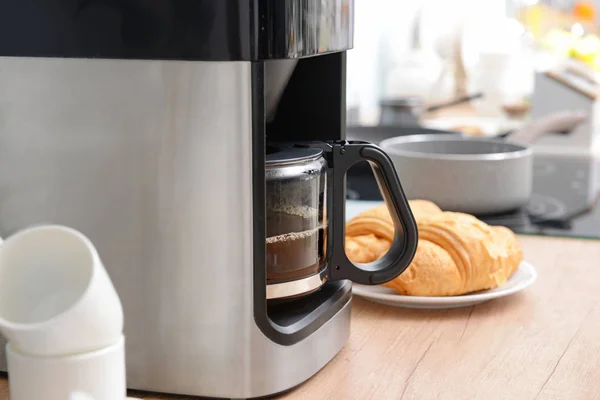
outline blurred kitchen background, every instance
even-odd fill
[[[586,133],[570,135],[567,145],[572,144],[573,150],[588,150],[597,144],[593,137],[596,76],[600,71],[600,40],[597,34],[598,29],[600,0],[589,1],[483,0],[419,0],[411,1],[385,0],[356,0],[354,49],[348,53],[347,118],[350,126],[399,125],[419,125],[430,128],[459,129],[468,133],[491,135],[514,129],[530,120],[563,110],[584,111],[590,114]],[[455,106],[431,110],[427,108],[459,101],[465,98],[473,99]],[[540,144],[551,144],[553,139],[544,138]]]
[[[355,0],[355,48],[348,52],[347,90],[347,138],[380,144],[386,139],[422,134],[474,136],[486,140],[523,140],[534,151],[533,173],[527,169],[503,178],[499,169],[491,171],[491,178],[472,190],[476,193],[502,193],[517,190],[511,178],[533,175],[532,191],[525,206],[506,212],[480,216],[487,223],[507,226],[519,233],[600,238],[600,116],[598,103],[600,64],[599,12],[600,0],[586,1],[558,0],[551,1],[521,0]],[[462,176],[451,177],[452,185],[434,183],[440,163],[434,163],[423,182],[415,182],[418,177],[397,166],[402,157],[388,148],[408,197],[415,198],[414,187],[436,186],[429,201],[467,193],[449,193],[463,190],[466,185]],[[348,176],[348,207],[366,201],[381,201],[381,195],[368,165],[353,167]],[[473,161],[472,170],[491,170]],[[438,157],[432,153],[413,157]]]

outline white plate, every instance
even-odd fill
[[[471,294],[458,296],[436,297],[408,296],[396,294],[392,289],[381,286],[368,286],[353,284],[353,294],[374,302],[391,306],[409,308],[432,309],[441,309],[473,306],[490,300],[511,295],[521,291],[532,285],[537,280],[537,273],[534,267],[530,264],[526,262],[522,262],[517,270],[502,287],[483,291]]]
[[[461,296],[437,297],[405,296],[396,294],[392,289],[381,286],[368,286],[353,284],[353,294],[378,303],[399,307],[414,308],[435,309],[465,307],[470,306],[494,299],[510,295],[523,290],[533,284],[537,278],[537,273],[534,267],[530,264],[526,262],[522,262],[518,269],[508,281],[502,287]],[[380,201],[358,201],[346,200],[346,219],[349,220],[360,213],[383,203]]]
[[[522,123],[501,118],[471,117],[466,116],[464,117],[456,116],[458,117],[443,117],[422,121],[421,124],[424,128],[443,130],[452,130],[456,127],[461,125],[468,126],[477,126],[482,130],[483,134],[482,136],[494,137],[509,130],[513,130],[520,126]]]

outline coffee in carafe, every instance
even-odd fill
[[[316,274],[325,266],[325,247],[324,222],[318,218],[318,210],[310,207],[290,207],[286,210],[267,210],[267,236],[266,243],[267,283],[279,283],[297,279]]]
[[[324,216],[326,164],[319,149],[277,149],[271,149],[267,156],[266,215],[266,260],[267,284],[278,289],[276,298],[294,297],[314,291],[319,288],[319,274],[326,266],[326,237],[325,233],[326,223]],[[312,279],[313,283],[304,285],[303,281]]]

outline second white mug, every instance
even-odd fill
[[[9,343],[6,347],[8,365],[10,394],[12,400],[126,400],[126,390],[125,352],[124,348],[125,340],[122,335],[118,342],[111,346],[94,352],[67,356],[49,357],[30,356],[19,353]]]

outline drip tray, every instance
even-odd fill
[[[299,298],[283,300],[272,300],[267,303],[267,314],[272,322],[282,327],[291,327],[298,323],[306,323],[305,319],[308,317],[312,320],[326,316],[325,310],[330,309],[332,305],[338,302],[344,302],[344,297],[350,299],[351,295],[351,283],[348,281],[328,281],[318,291]]]

